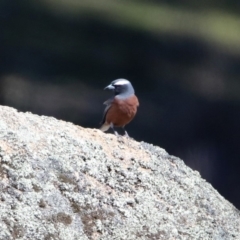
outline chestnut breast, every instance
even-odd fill
[[[137,108],[139,105],[138,98],[134,95],[133,95],[125,99],[118,98],[117,96],[116,96],[111,104],[111,106],[108,111],[106,115],[106,122],[110,124],[111,123],[113,123],[114,126],[119,127],[125,126],[127,124],[133,119],[136,114],[137,110]]]

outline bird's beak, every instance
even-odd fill
[[[110,84],[109,86],[108,84],[108,86],[104,88],[104,90],[108,89],[109,90],[114,90],[116,88]]]

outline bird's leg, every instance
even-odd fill
[[[113,131],[116,136],[119,136],[118,133],[114,128],[113,124],[111,122],[110,127],[111,127]]]
[[[125,131],[125,126],[123,126],[122,129],[123,129],[125,134],[124,135],[124,136],[129,137],[129,136],[126,130]]]

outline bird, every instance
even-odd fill
[[[100,129],[104,132],[111,128],[116,136],[118,136],[118,132],[115,129],[115,127],[120,127],[124,130],[125,136],[130,137],[124,127],[135,117],[139,103],[138,98],[136,97],[134,89],[130,81],[126,79],[120,78],[113,81],[106,87],[103,89],[113,90],[114,96],[109,99],[103,103],[106,107],[104,111]]]

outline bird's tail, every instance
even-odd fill
[[[110,124],[109,124],[105,122],[100,128],[100,130],[104,131],[103,132],[107,131],[110,127]]]

